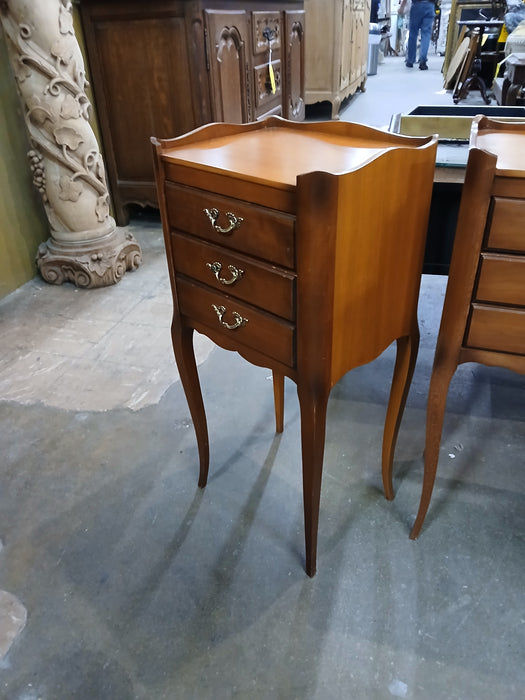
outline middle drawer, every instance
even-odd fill
[[[521,306],[525,306],[525,256],[514,256],[483,253],[480,273],[475,296],[476,301],[480,301]]]
[[[294,321],[295,274],[236,253],[224,248],[178,233],[171,233],[172,246],[175,270],[230,295],[291,321]]]

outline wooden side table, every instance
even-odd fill
[[[437,469],[442,428],[449,384],[458,365],[465,362],[475,362],[503,367],[525,374],[525,123],[505,123],[478,116],[473,123],[470,141],[471,148],[465,178],[447,287],[428,396],[423,489],[418,513],[410,536],[414,540],[420,533],[430,502]]]
[[[173,140],[153,140],[157,185],[174,302],[172,333],[175,356],[195,428],[200,458],[199,486],[206,485],[209,460],[207,424],[192,343],[194,329],[210,337],[219,346],[236,351],[251,363],[273,369],[277,431],[282,430],[284,376],[295,381],[300,402],[306,558],[306,572],[311,576],[316,572],[316,551],[327,403],[331,388],[348,370],[371,361],[396,340],[397,355],[383,438],[383,481],[387,498],[393,498],[391,473],[394,447],[416,359],[419,340],[417,305],[438,137],[418,138],[395,135],[359,125],[337,122],[300,124],[274,117],[246,125],[212,124]]]

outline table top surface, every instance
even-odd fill
[[[171,163],[188,165],[197,169],[239,177],[246,177],[253,181],[288,187],[295,187],[298,175],[319,171],[340,175],[360,168],[380,155],[404,145],[412,149],[430,139],[415,139],[411,137],[403,137],[397,142],[392,140],[391,134],[376,132],[368,138],[338,134],[320,133],[313,130],[297,131],[279,128],[267,128],[254,131],[214,137],[196,142],[178,145],[164,151],[162,158]]]
[[[495,154],[498,156],[497,165],[497,174],[504,176],[525,178],[525,129],[523,133],[507,133],[488,129],[480,132],[474,137],[472,145]]]

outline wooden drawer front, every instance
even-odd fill
[[[280,60],[272,60],[272,66],[274,75],[275,87],[275,94],[272,90],[270,77],[268,63],[261,64],[254,67],[255,101],[256,108],[260,111],[259,108],[267,108],[274,103],[280,105],[281,101],[282,85],[282,77],[281,64]]]
[[[168,216],[171,227],[183,232],[190,233],[217,244],[293,269],[294,265],[294,217],[269,210],[242,201],[216,195],[204,191],[167,183],[166,194]],[[205,211],[214,208],[220,212],[216,224],[225,229],[230,225],[225,213],[230,212],[238,218],[243,218],[238,227],[226,235],[215,230]]]
[[[515,199],[494,197],[492,214],[487,246],[488,248],[514,251],[525,252],[525,200],[521,199]]]
[[[508,304],[518,306],[525,306],[525,258],[497,255],[483,254],[480,274],[476,294],[476,300],[481,301]]]
[[[294,338],[295,330],[292,324],[266,313],[225,294],[221,294],[177,275],[177,288],[180,313],[225,336],[229,343],[236,343],[258,351],[290,367],[295,366],[294,349]],[[231,325],[236,324],[235,312],[248,322],[232,330],[223,327],[213,306],[225,307],[223,321]]]
[[[495,307],[473,304],[466,345],[475,348],[525,355],[525,310]]]
[[[179,234],[172,234],[172,246],[175,270],[225,293],[292,321],[294,320],[294,308],[295,274],[246,257],[197,239]],[[228,284],[220,282],[215,275],[216,263],[220,264],[219,278],[232,283]],[[209,265],[215,265],[215,269],[210,269]]]

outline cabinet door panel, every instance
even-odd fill
[[[118,164],[119,179],[127,181],[153,179],[153,171],[149,138],[154,134],[162,138],[178,135],[194,128],[195,120],[190,99],[181,100],[180,95],[189,96],[192,92],[189,71],[180,68],[188,64],[184,15],[159,18],[111,18],[97,22],[95,28],[99,67],[103,75],[101,83],[97,83],[98,91],[103,90],[103,106],[97,101],[100,116],[107,119],[115,159]],[[140,85],[140,99],[138,99],[137,85]],[[127,113],[129,118],[122,118]]]
[[[352,19],[350,68],[350,83],[356,85],[365,82],[367,75],[368,41],[368,25],[370,13],[370,2],[367,0],[353,0],[351,15]]]
[[[283,115],[286,119],[301,121],[305,119],[305,96],[304,45],[305,11],[286,11],[284,15],[285,35],[283,42],[283,51],[285,58],[286,72],[284,76]]]
[[[340,50],[340,64],[339,89],[343,90],[350,84],[351,58],[352,24],[352,15],[350,11],[350,0],[344,0],[341,19],[342,23],[342,30]]]
[[[281,114],[282,106],[282,78],[281,43],[282,26],[281,13],[277,11],[252,11],[251,16],[251,22],[253,53],[252,61],[253,65],[252,77],[253,81],[253,119],[259,119],[272,114]],[[274,77],[274,92],[272,88],[269,65],[270,55]]]
[[[233,123],[242,123],[250,120],[251,114],[248,103],[249,96],[247,92],[247,72],[245,38],[247,34],[247,20],[245,11],[224,11],[204,10],[207,31],[210,62],[210,74],[212,99],[213,121],[217,121]]]

